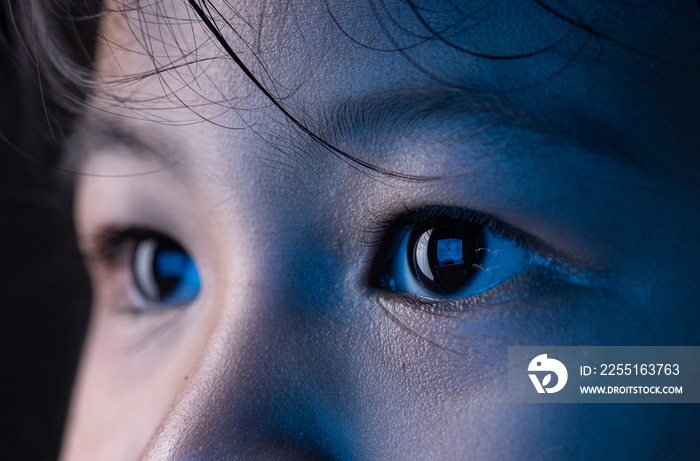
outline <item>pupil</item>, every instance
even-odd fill
[[[416,229],[409,245],[409,261],[413,262],[412,269],[417,280],[427,289],[439,294],[452,294],[464,287],[472,278],[480,268],[481,263],[484,257],[484,232],[482,226],[460,224],[458,225],[448,225],[430,228]]]

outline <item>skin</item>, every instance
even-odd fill
[[[700,62],[698,12],[691,2],[635,5],[609,1],[585,10],[557,3],[568,16],[594,23],[605,39],[576,28],[532,2],[487,2],[462,5],[477,10],[473,27],[446,34],[455,44],[415,38],[427,33],[404,4],[387,3],[403,30],[362,2],[333,2],[331,10],[312,2],[247,2],[215,3],[255,53],[228,29],[223,32],[234,49],[291,114],[335,147],[387,170],[433,179],[409,180],[373,173],[330,153],[291,125],[222,51],[186,3],[164,0],[156,18],[151,4],[125,14],[109,12],[102,19],[96,66],[100,81],[69,147],[78,169],[76,219],[95,289],[94,313],[74,396],[62,456],[64,460],[180,459],[687,459],[698,452],[700,417],[694,405],[581,404],[537,405],[507,403],[507,345],[698,345],[700,189],[699,178]],[[527,244],[538,258],[526,272],[478,295],[430,304],[369,285],[368,279],[381,222],[394,220],[407,210],[435,205],[477,210],[530,237]],[[136,226],[161,232],[180,243],[197,262],[203,290],[192,304],[173,308],[146,307],[134,290],[128,248],[114,261],[106,261],[97,250],[101,230]],[[527,53],[550,46],[549,51],[514,60],[483,59],[457,48],[498,55]],[[182,58],[189,64],[131,81],[118,80]],[[426,15],[437,30],[460,16],[441,3],[442,13]],[[407,47],[403,53],[370,49]]]

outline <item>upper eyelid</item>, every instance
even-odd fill
[[[575,284],[586,284],[589,277],[562,255],[534,236],[491,215],[471,209],[440,205],[434,205],[425,207],[410,209],[393,219],[380,222],[372,229],[374,242],[371,242],[373,251],[365,278],[373,288],[380,288],[383,271],[397,249],[402,235],[424,222],[445,218],[468,225],[480,224],[496,234],[512,240],[524,250],[530,252],[532,259],[527,269],[511,278],[486,290],[459,298],[434,299],[417,294],[391,290],[391,296],[405,299],[406,303],[425,311],[434,312],[463,311],[496,301],[493,293],[501,293],[530,273],[537,267],[550,271],[563,281]]]
[[[106,226],[87,236],[81,237],[84,244],[81,244],[81,250],[85,259],[89,262],[94,262],[112,265],[117,263],[120,258],[124,256],[124,252],[127,245],[141,239],[154,236],[160,236],[169,237],[166,233],[140,226],[122,226],[118,227]]]
[[[187,249],[167,233],[146,227],[136,225],[120,227],[107,226],[89,235],[87,239],[91,241],[89,245],[90,249],[83,255],[88,261],[88,266],[93,265],[107,269],[113,274],[106,276],[111,279],[115,273],[126,274],[127,278],[126,285],[129,301],[122,303],[118,310],[133,314],[142,314],[152,312],[160,312],[164,306],[173,307],[178,307],[186,304],[169,304],[162,302],[153,302],[134,292],[136,282],[133,267],[136,248],[141,241],[152,238],[169,240],[188,255],[192,254]],[[119,283],[124,283],[122,276],[118,276]]]
[[[489,215],[472,209],[441,205],[430,205],[424,207],[408,209],[397,215],[375,221],[371,228],[363,230],[368,236],[365,242],[371,253],[365,275],[365,280],[371,281],[375,279],[378,266],[388,259],[387,253],[391,252],[398,243],[398,237],[408,228],[429,220],[439,218],[449,218],[469,224],[475,224],[482,225],[499,234],[515,240],[518,245],[522,245],[531,250],[536,258],[541,249],[547,255],[546,246],[534,237]]]
[[[408,209],[392,217],[375,221],[370,229],[364,230],[369,236],[367,242],[370,247],[378,249],[387,238],[394,237],[403,229],[432,219],[441,218],[452,219],[458,222],[481,225],[500,235],[503,235],[514,240],[520,245],[524,245],[538,253],[551,254],[558,253],[544,242],[531,234],[489,214],[467,208],[461,208],[453,206],[439,205],[429,205],[424,207]]]

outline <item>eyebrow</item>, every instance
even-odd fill
[[[468,96],[461,92],[438,89],[418,90],[407,92],[392,92],[374,93],[358,98],[344,100],[322,109],[318,115],[319,119],[327,121],[321,128],[330,139],[343,142],[348,142],[354,139],[358,133],[369,133],[371,138],[376,141],[383,137],[377,130],[394,131],[406,129],[402,124],[411,128],[430,119],[457,116],[461,119],[469,119],[479,125],[496,122],[509,125],[520,125],[525,121],[524,112],[520,114],[501,103],[476,94]]]
[[[494,98],[488,98],[479,94],[443,88],[421,88],[408,91],[391,91],[379,92],[333,102],[319,107],[303,107],[302,113],[310,114],[308,128],[326,143],[339,150],[347,148],[352,152],[366,151],[369,145],[381,155],[390,155],[388,144],[407,133],[424,131],[434,125],[438,129],[460,125],[455,137],[464,140],[478,138],[482,141],[486,139],[492,141],[497,137],[486,132],[495,127],[539,131],[530,115],[524,110],[517,111]],[[394,175],[406,179],[428,180],[432,178],[399,173]],[[346,154],[351,160],[354,155]],[[363,157],[362,162],[369,162]]]
[[[437,87],[377,92],[316,105],[302,106],[300,111],[292,109],[291,114],[301,113],[306,116],[298,122],[309,131],[297,133],[308,140],[308,134],[330,152],[352,164],[360,171],[370,171],[409,181],[424,181],[445,178],[412,174],[407,171],[397,171],[380,166],[381,159],[392,157],[391,143],[411,132],[424,133],[433,125],[445,132],[451,130],[457,143],[472,142],[478,145],[492,144],[502,148],[508,136],[493,129],[524,130],[538,135],[550,143],[581,147],[590,153],[599,152],[567,133],[555,133],[542,127],[524,108],[517,110],[494,97],[489,98],[474,92]],[[121,147],[118,152],[143,162],[159,161],[163,167],[143,173],[147,174],[166,169],[186,172],[187,168],[172,168],[180,163],[179,159],[190,158],[182,143],[171,142],[167,136],[159,136],[135,123],[129,123],[127,117],[105,113],[95,109],[89,111],[67,145],[71,161],[77,156],[78,165],[91,155],[115,152],[111,147]],[[617,153],[611,156],[619,163],[634,163]],[[361,157],[356,153],[372,151],[374,155]],[[579,155],[582,149],[575,149]]]
[[[561,124],[548,113],[540,120],[529,111],[525,102],[519,109],[494,96],[490,97],[467,89],[451,89],[444,86],[404,90],[385,91],[339,101],[332,102],[313,111],[302,112],[313,114],[312,125],[318,135],[333,146],[347,146],[351,152],[364,152],[370,146],[381,156],[391,156],[390,142],[410,132],[424,133],[435,125],[436,130],[453,131],[455,142],[500,149],[501,153],[509,151],[516,155],[522,155],[522,150],[503,149],[511,134],[519,137],[524,134],[538,144],[557,147],[561,155],[587,156],[600,157],[617,164],[638,168],[642,167],[638,159],[611,145],[599,143],[576,132],[575,127]],[[423,180],[442,179],[443,176],[434,177],[416,176],[403,172],[394,176],[411,180]]]
[[[90,156],[98,154],[103,155],[113,152],[116,146],[120,155],[125,155],[142,162],[151,162],[155,160],[163,164],[164,169],[175,166],[179,163],[177,159],[187,158],[180,144],[171,141],[165,136],[154,136],[153,132],[134,125],[127,125],[121,115],[112,115],[104,114],[96,110],[89,110],[83,118],[76,131],[67,142],[66,149],[69,153],[69,161],[73,164],[79,164],[83,162]]]

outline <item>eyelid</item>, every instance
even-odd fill
[[[464,310],[472,306],[481,305],[498,297],[499,293],[508,293],[510,287],[531,271],[534,266],[549,266],[553,253],[545,244],[535,237],[496,218],[478,211],[442,205],[435,205],[406,211],[395,219],[379,223],[374,230],[376,238],[370,243],[375,249],[374,254],[367,278],[371,286],[381,289],[409,305],[423,310],[434,311]],[[390,268],[397,257],[401,258],[401,246],[406,234],[422,227],[430,228],[439,220],[451,221],[457,225],[481,226],[489,231],[510,241],[516,246],[529,253],[532,259],[524,271],[515,275],[481,291],[453,298],[447,297],[432,297],[406,290],[405,286],[400,288],[401,283],[394,289],[392,276],[390,288],[386,286],[386,274],[391,273]]]
[[[118,263],[126,254],[127,246],[141,239],[163,235],[162,233],[142,227],[136,226],[132,226],[114,227],[105,227],[90,235],[84,240],[86,244],[83,247],[83,254],[88,263],[93,262],[104,264],[108,266],[112,266]]]
[[[407,210],[387,219],[378,220],[370,232],[372,237],[368,242],[370,247],[375,249],[375,257],[382,243],[394,238],[408,226],[417,226],[432,219],[441,218],[452,219],[457,222],[480,225],[485,227],[497,234],[510,238],[517,244],[533,249],[535,252],[554,253],[552,249],[539,239],[493,216],[475,210],[442,205],[434,205]]]
[[[89,266],[94,266],[95,274],[99,274],[96,280],[98,284],[103,284],[114,293],[113,299],[120,300],[115,305],[118,311],[134,315],[163,312],[188,305],[199,295],[200,289],[199,272],[189,251],[184,248],[167,233],[144,227],[126,225],[119,227],[113,226],[105,227],[83,239],[83,255]],[[197,281],[196,293],[186,292],[186,300],[173,301],[171,291],[162,299],[154,300],[149,298],[139,283],[138,269],[134,266],[139,246],[151,240],[161,242],[184,254],[193,265]],[[182,295],[181,285],[175,292]],[[192,280],[190,276],[188,288],[192,287]]]

